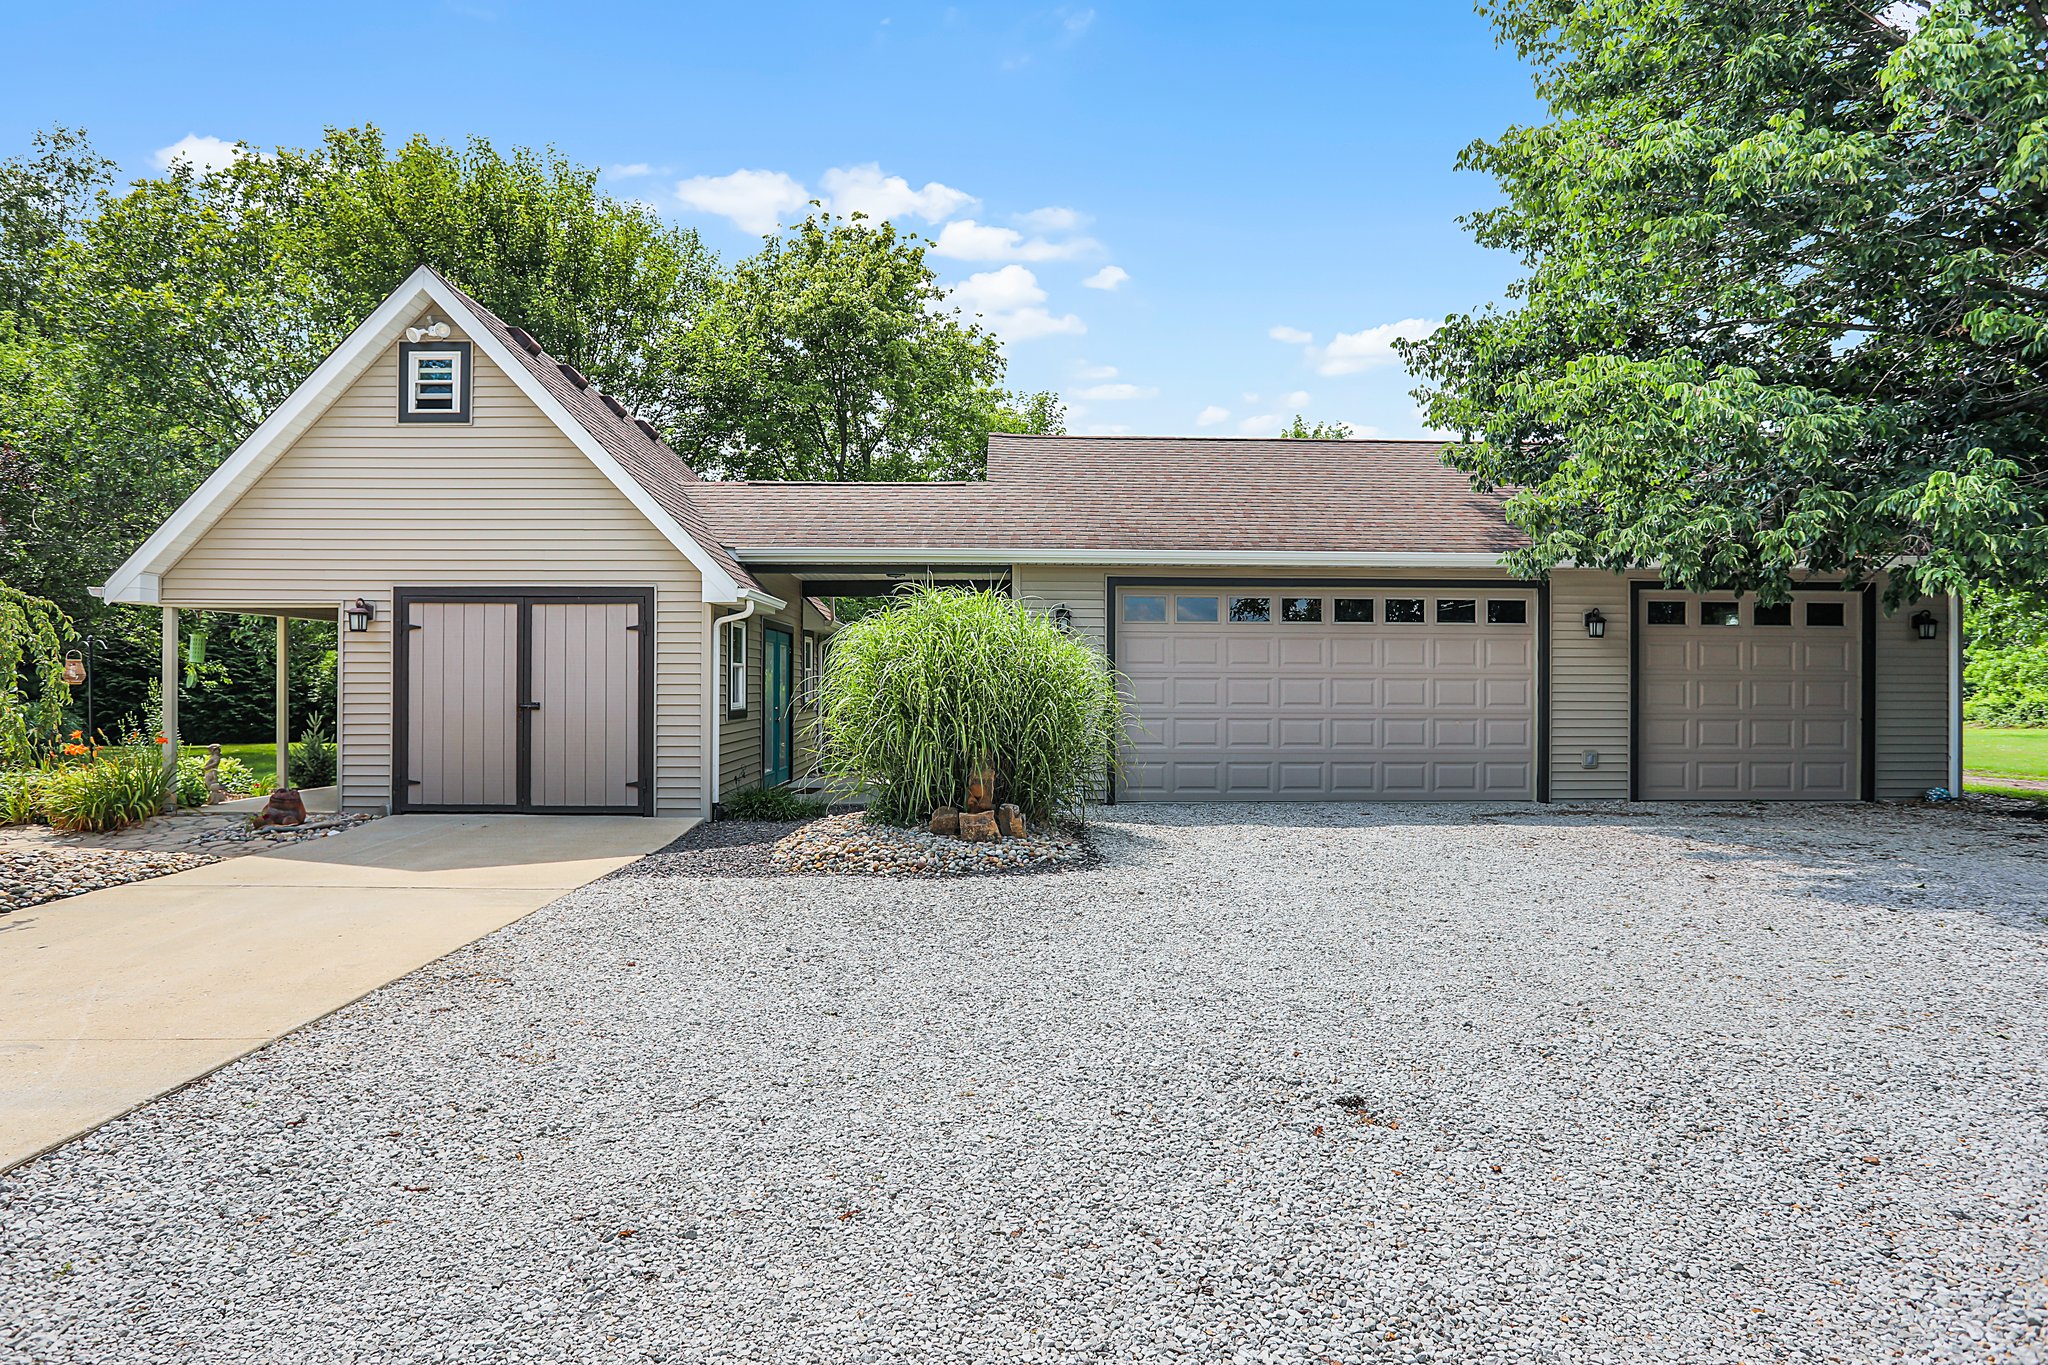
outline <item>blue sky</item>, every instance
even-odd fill
[[[613,192],[646,200],[730,258],[754,249],[760,230],[814,198],[886,213],[938,243],[934,263],[1005,340],[1012,387],[1059,390],[1075,432],[1262,434],[1296,411],[1394,437],[1423,431],[1388,339],[1499,296],[1514,263],[1473,247],[1454,219],[1494,198],[1489,182],[1451,167],[1464,143],[1540,116],[1524,71],[1464,3],[1448,3],[940,5],[842,3],[553,6],[506,0],[423,0],[346,7],[263,5],[34,7],[1,20],[18,62],[0,88],[5,156],[53,122],[86,126],[103,152],[143,174],[181,144],[203,160],[219,141],[306,145],[326,126],[373,122],[390,134],[553,146],[605,169]]]

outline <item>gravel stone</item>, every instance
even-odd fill
[[[0,848],[0,914],[84,893],[199,867],[220,860],[213,856],[190,853],[42,847],[38,848]]]
[[[2048,1320],[2048,827],[1949,807],[1117,807],[1094,828],[1102,864],[1078,875],[940,880],[692,874],[672,851],[587,888],[0,1180],[0,1359],[42,1362],[1319,1362],[2038,1361]]]
[[[930,877],[1041,870],[1079,865],[1091,860],[1091,851],[1078,832],[1066,830],[1036,830],[1023,837],[975,841],[872,821],[861,812],[851,812],[808,822],[776,842],[771,857],[772,866],[783,872]],[[995,817],[986,815],[992,829]]]

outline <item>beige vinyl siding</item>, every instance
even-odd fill
[[[1629,787],[1629,651],[1630,613],[1628,580],[1591,570],[1558,570],[1551,580],[1551,795],[1553,800],[1626,799]],[[1603,639],[1589,639],[1584,624],[1585,613],[1596,606],[1607,621]],[[1597,768],[1584,768],[1584,755],[1589,749],[1597,755]]]
[[[396,421],[398,369],[395,345],[331,406],[162,579],[161,600],[174,606],[252,610],[316,607],[332,610],[360,595],[375,603],[378,616],[368,633],[341,633],[340,730],[342,801],[351,810],[385,810],[391,798],[393,594],[395,587],[635,586],[655,591],[655,805],[659,815],[702,813],[705,612],[699,573],[482,352],[475,352],[471,424],[402,424]]]
[[[741,716],[724,715],[720,736],[720,801],[760,783],[765,764],[763,714],[765,687],[762,665],[765,628],[770,623],[787,628],[792,640],[791,686],[798,703],[793,718],[792,784],[801,785],[813,768],[815,707],[798,689],[802,686],[803,630],[822,636],[824,620],[814,609],[802,607],[803,629],[799,628],[801,589],[799,579],[785,575],[764,575],[759,581],[764,592],[784,600],[785,607],[774,612],[761,608],[745,622],[748,656],[746,713]],[[726,664],[729,631],[721,627],[717,647],[720,669]]]
[[[1956,627],[1947,598],[1927,598],[1886,613],[1881,602],[1875,625],[1877,671],[1876,796],[1882,800],[1909,799],[1949,782],[1950,693],[1949,684],[1950,632]],[[1909,618],[1924,608],[1940,622],[1936,640],[1920,640]]]

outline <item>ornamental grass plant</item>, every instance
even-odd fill
[[[159,746],[133,740],[97,750],[89,762],[50,769],[43,778],[38,801],[42,814],[54,829],[83,832],[104,832],[137,823],[162,809],[172,781]]]
[[[1104,783],[1123,726],[1122,703],[1106,656],[1007,595],[953,588],[920,588],[899,594],[885,609],[847,625],[835,636],[824,667],[818,717],[823,771],[841,789],[870,797],[870,815],[894,824],[922,821],[935,807],[962,804],[971,772],[986,765],[996,774],[996,800],[1016,804],[1034,821],[1060,813],[1078,816]]]

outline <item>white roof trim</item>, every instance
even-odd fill
[[[1361,552],[1187,549],[1149,550],[1081,549],[1061,550],[1008,547],[895,547],[853,546],[836,548],[749,546],[733,551],[739,560],[783,564],[846,564],[868,562],[899,564],[906,562],[986,564],[1172,565],[1344,567],[1500,568],[1502,555],[1492,552]]]
[[[720,603],[740,601],[741,586],[529,372],[472,310],[428,269],[422,266],[392,293],[201,485],[108,579],[102,595],[109,602],[156,603],[159,577],[184,556],[315,420],[398,339],[407,323],[429,304],[438,306],[514,383],[701,574],[703,601]]]

